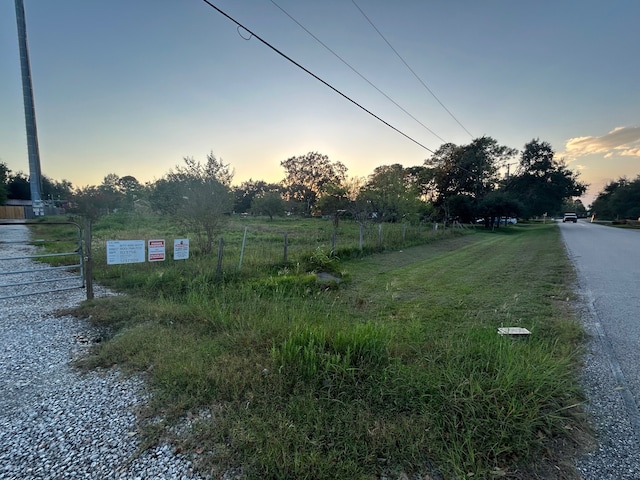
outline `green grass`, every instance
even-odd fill
[[[224,239],[223,268],[225,275],[238,275],[240,268],[240,257],[245,229],[246,235],[241,272],[251,275],[254,271],[283,265],[293,268],[312,259],[314,252],[323,252],[326,256],[335,247],[335,254],[341,258],[354,258],[365,254],[386,250],[394,250],[412,245],[423,244],[445,236],[457,235],[461,232],[442,231],[434,232],[431,224],[412,225],[404,224],[384,224],[382,230],[382,244],[378,224],[367,225],[363,230],[363,243],[361,251],[359,244],[359,224],[349,221],[340,222],[334,246],[332,240],[334,228],[331,220],[315,218],[283,217],[269,221],[264,218],[231,216],[219,236]],[[188,232],[182,231],[165,216],[147,216],[125,213],[105,217],[93,226],[93,252],[97,268],[95,273],[102,282],[101,269],[106,263],[105,254],[106,240],[165,238],[168,246],[167,256],[171,257],[171,238],[194,237]],[[206,257],[199,254],[196,242],[191,241],[191,260],[182,263],[197,263],[202,270],[210,272],[217,262],[217,244],[213,255]],[[160,269],[161,265],[146,265],[146,272],[140,265],[120,267],[126,271],[147,273]],[[284,258],[285,234],[288,242],[286,262]],[[172,261],[168,260],[163,265],[170,265]]]
[[[192,262],[179,264],[101,267],[103,277],[130,295],[84,303],[78,313],[103,326],[112,326],[112,337],[83,362],[88,367],[119,365],[128,370],[146,372],[154,393],[148,414],[164,416],[169,423],[188,413],[207,409],[212,415],[198,417],[191,432],[176,440],[204,471],[216,473],[239,466],[247,478],[310,479],[368,479],[383,475],[441,472],[447,478],[496,478],[497,474],[525,478],[545,457],[562,454],[551,447],[584,428],[579,406],[582,397],[575,379],[583,333],[569,309],[571,271],[555,225],[520,225],[492,232],[424,238],[425,244],[367,256],[345,254],[341,262],[317,244],[319,223],[309,220],[300,225],[286,223],[287,229],[309,239],[298,264],[275,268],[253,267],[241,275],[227,275],[221,280],[212,276],[213,263],[197,257]],[[499,326],[523,326],[532,331],[531,338],[522,341],[498,336]],[[339,273],[346,281],[336,285],[319,283],[308,271],[320,268]]]
[[[36,261],[46,262],[54,266],[76,265],[80,263],[78,249],[80,245],[81,235],[81,228],[76,224],[65,219],[61,220],[55,217],[43,218],[28,223],[32,239],[30,243],[38,248],[32,255],[56,255],[45,257],[36,257]]]

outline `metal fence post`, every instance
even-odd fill
[[[86,299],[91,300],[94,298],[92,266],[92,232],[91,219],[87,218],[84,225],[84,257],[83,259],[85,267],[84,272],[85,270]]]
[[[224,240],[221,236],[219,240],[218,255],[216,271],[216,277],[219,278],[221,277],[222,273],[223,251],[224,247]]]
[[[245,248],[246,243],[247,229],[249,227],[245,227],[242,242],[240,254],[238,269],[238,271],[240,271],[242,266],[243,256]]]
[[[285,232],[284,237],[284,254],[283,263],[285,264],[287,263],[288,237],[288,232]]]
[[[336,246],[337,238],[337,228],[334,228],[332,233],[331,242],[331,255],[335,255]]]

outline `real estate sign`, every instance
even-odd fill
[[[114,241],[107,241],[107,265],[117,264],[140,263],[145,262],[145,240],[116,240]]]

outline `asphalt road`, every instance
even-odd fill
[[[629,230],[597,225],[581,219],[578,223],[560,223],[561,233],[569,256],[575,267],[577,275],[577,289],[583,304],[582,317],[586,330],[593,337],[588,346],[582,380],[589,401],[587,408],[591,415],[600,441],[599,448],[578,462],[578,467],[585,479],[640,479],[640,230]]]

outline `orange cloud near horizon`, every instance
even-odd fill
[[[604,158],[610,158],[614,156],[636,156],[640,157],[640,127],[617,127],[603,136],[593,136],[575,137],[568,140],[565,146],[565,154],[573,159],[584,156],[595,154],[604,154]]]

